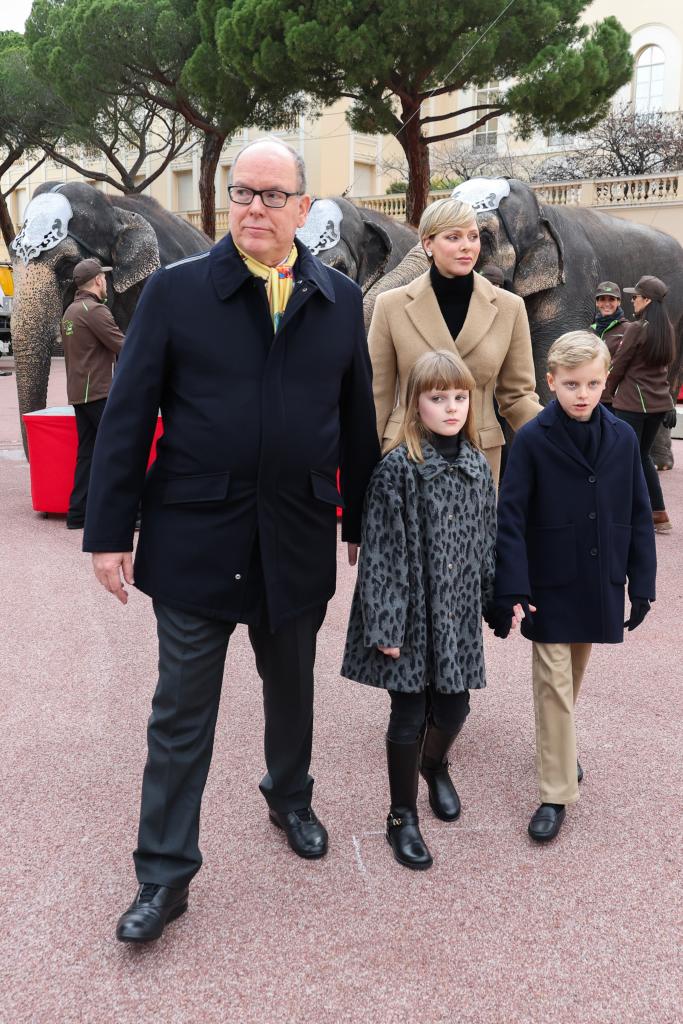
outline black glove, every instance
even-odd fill
[[[651,606],[649,600],[636,597],[631,597],[631,607],[629,619],[624,623],[624,627],[631,631],[637,628],[643,621],[650,610]]]
[[[496,598],[484,613],[484,619],[497,637],[506,638],[509,634],[514,613],[514,605],[521,604],[529,624],[533,624],[534,618],[529,609],[529,599],[525,596],[511,595]]]
[[[484,618],[487,624],[494,632],[494,636],[504,639],[509,635],[513,614],[512,605],[507,601],[503,599],[492,602],[484,612]]]
[[[671,408],[665,415],[662,421],[662,425],[667,429],[671,429],[675,428],[677,421],[677,413],[675,408]]]

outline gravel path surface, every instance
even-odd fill
[[[339,556],[339,586],[319,639],[314,757],[315,807],[330,832],[330,854],[321,863],[298,860],[269,822],[257,785],[263,771],[260,687],[244,628],[238,628],[229,651],[213,764],[203,806],[202,847],[206,864],[192,886],[189,911],[154,945],[136,950],[114,940],[115,921],[136,891],[130,852],[134,846],[147,717],[155,679],[155,633],[150,601],[136,592],[125,609],[96,585],[77,533],[65,531],[63,519],[38,517],[30,508],[29,471],[12,430],[12,378],[0,378],[0,490],[2,501],[0,712],[2,858],[0,862],[0,1023],[5,1024],[343,1024],[681,1024],[681,679],[683,675],[683,442],[674,443],[678,467],[662,480],[675,531],[659,539],[659,599],[645,623],[620,646],[595,648],[578,709],[579,748],[586,778],[559,838],[546,849],[530,843],[525,828],[536,801],[529,644],[517,635],[504,642],[486,636],[489,688],[472,696],[473,711],[455,750],[453,771],[463,802],[462,818],[450,826],[432,818],[423,788],[418,809],[436,865],[426,873],[412,873],[394,863],[382,834],[387,800],[383,745],[387,696],[338,677],[354,574]],[[58,365],[51,385],[50,404],[63,403]]]

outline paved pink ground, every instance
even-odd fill
[[[192,886],[190,910],[150,948],[130,949],[113,940],[114,923],[136,889],[131,862],[155,661],[153,618],[149,601],[135,592],[127,608],[119,607],[93,580],[77,533],[66,532],[61,518],[42,519],[30,510],[27,467],[7,431],[13,392],[0,378],[0,439],[2,646],[0,669],[1,860],[0,865],[0,1021],[4,1024],[347,1024],[673,1024],[681,1021],[681,706],[683,586],[683,442],[674,446],[679,467],[662,478],[675,532],[659,539],[659,599],[651,616],[622,646],[596,648],[578,711],[580,754],[587,776],[558,841],[546,849],[531,844],[525,828],[536,801],[528,643],[517,636],[505,642],[487,638],[488,690],[473,695],[473,711],[456,750],[454,772],[464,805],[461,821],[448,826],[431,818],[424,791],[419,795],[424,832],[436,860],[432,871],[414,874],[393,863],[382,833],[387,798],[382,739],[386,721],[386,695],[339,679],[338,672],[354,573],[340,560],[339,588],[320,637],[314,761],[316,809],[331,831],[331,852],[323,862],[303,863],[288,850],[281,835],[269,825],[257,786],[262,770],[260,687],[244,630],[237,631],[229,654],[214,760],[204,803],[202,837],[205,866]],[[55,405],[64,401],[59,363],[52,384]]]

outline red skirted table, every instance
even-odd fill
[[[23,419],[26,429],[30,469],[31,492],[33,509],[43,513],[67,514],[69,499],[73,484],[78,442],[74,410],[72,406],[48,408],[25,414]],[[149,464],[154,461],[156,454],[156,442],[163,432],[162,422],[159,416],[150,452]]]

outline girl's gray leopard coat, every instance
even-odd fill
[[[492,599],[495,569],[496,491],[486,458],[463,438],[456,462],[450,463],[429,444],[424,444],[424,464],[411,461],[404,444],[390,452],[376,467],[366,495],[358,575],[352,606],[341,674],[349,679],[400,692],[420,692],[431,684],[438,692],[449,693],[486,686],[482,636],[482,609]],[[400,657],[395,660],[377,651],[377,644],[400,647]]]

